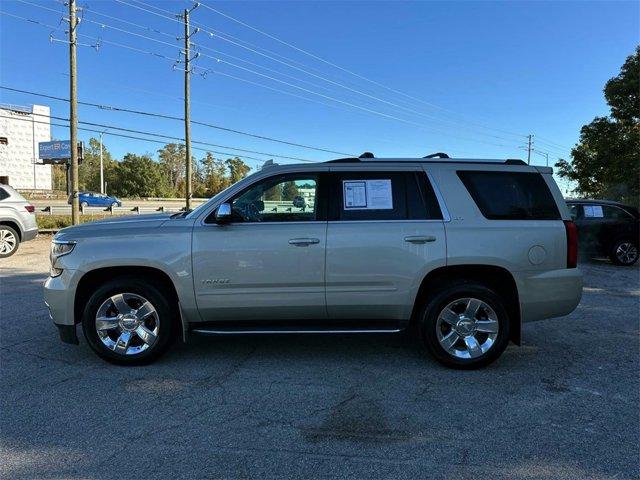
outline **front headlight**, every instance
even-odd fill
[[[69,253],[74,249],[76,242],[68,241],[59,241],[53,240],[51,248],[51,255],[56,258],[65,255]]]
[[[57,267],[56,264],[57,259],[72,252],[75,247],[76,242],[72,241],[63,241],[53,240],[51,245],[50,262],[51,262],[50,275],[52,277],[56,277],[62,274],[63,269]]]

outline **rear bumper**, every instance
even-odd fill
[[[522,274],[516,279],[520,301],[522,322],[528,322],[567,315],[575,310],[581,299],[583,283],[582,274],[578,268],[555,270],[540,273]]]
[[[22,242],[33,240],[37,236],[38,232],[38,231],[37,227],[33,229],[27,230],[23,232],[22,233]]]

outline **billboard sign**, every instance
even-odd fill
[[[69,139],[61,141],[39,142],[39,158],[42,160],[63,160],[71,158],[71,143]]]

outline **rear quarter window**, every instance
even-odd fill
[[[555,201],[548,187],[541,174],[532,172],[461,171],[457,171],[458,175],[483,215],[489,220],[559,220],[561,217]]]
[[[0,201],[5,199],[9,197],[9,195],[7,191],[2,188],[0,188]]]

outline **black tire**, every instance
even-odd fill
[[[9,248],[11,244],[7,241],[4,247],[2,238],[6,235],[10,235],[13,239],[13,247],[9,250],[4,253],[0,252],[0,258],[7,258],[11,256],[17,252],[20,244],[20,239],[19,235],[16,230],[11,227],[7,225],[0,225],[0,249]],[[1,233],[4,231],[4,235]]]
[[[80,207],[84,208],[83,209],[87,207],[88,207],[88,203],[86,202],[81,202],[80,205]]]
[[[509,341],[509,317],[502,298],[492,290],[479,283],[461,281],[446,285],[432,294],[427,298],[418,318],[418,329],[421,340],[428,351],[436,360],[448,367],[459,369],[474,369],[486,366],[496,360],[505,350]],[[438,318],[445,308],[454,302],[469,298],[477,299],[489,306],[498,324],[497,336],[485,352],[474,358],[460,358],[448,352],[441,344],[438,337],[438,330],[444,328],[454,328],[444,322],[438,325]],[[466,342],[462,336],[453,346]],[[485,313],[482,308],[478,314],[479,318]],[[481,339],[488,334],[476,333]]]
[[[638,243],[630,239],[622,238],[613,243],[609,251],[609,258],[613,264],[621,266],[630,266],[635,264],[638,260],[639,255],[638,252]]]
[[[114,364],[130,366],[148,364],[160,357],[167,349],[178,333],[179,316],[175,306],[170,303],[171,296],[161,288],[151,283],[148,278],[131,276],[113,278],[96,288],[86,303],[82,318],[82,325],[84,336],[92,350],[100,357]],[[145,298],[155,309],[159,322],[157,334],[157,338],[154,343],[141,352],[128,355],[120,354],[107,347],[100,338],[96,329],[96,316],[101,305],[111,297],[117,294],[125,294],[128,293]],[[113,330],[109,334],[116,338],[120,330]],[[142,340],[138,337],[136,341],[141,344]],[[127,301],[132,304],[132,299]]]
[[[118,203],[117,202],[113,202],[111,205],[112,208],[119,207]]]

